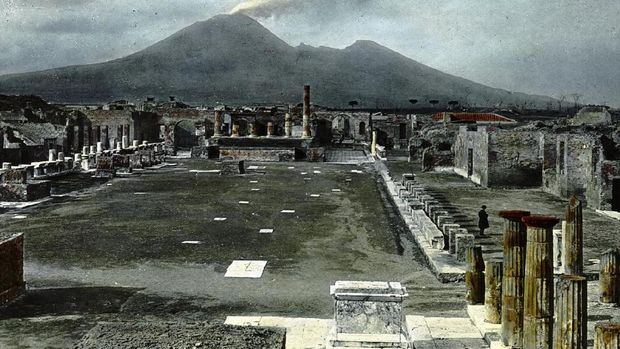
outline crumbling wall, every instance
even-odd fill
[[[19,296],[24,291],[23,266],[23,234],[18,234],[14,235],[0,235],[0,305],[1,305]]]
[[[566,134],[558,135],[557,144],[557,150],[560,160],[557,164],[559,195],[563,197],[568,197],[573,195],[584,196],[587,188],[592,179],[592,173],[594,164],[593,159],[594,139],[591,135],[573,134]]]
[[[612,210],[613,188],[613,181],[620,177],[620,160],[604,160],[600,162],[600,170],[597,174],[598,184],[588,191],[588,205],[589,205],[596,209],[605,210]]]
[[[460,126],[453,148],[454,156],[454,171],[458,174],[464,177],[469,178],[475,183],[484,186],[488,186],[489,146],[489,138],[486,127],[480,127],[470,130],[465,126]],[[469,173],[470,153],[472,166],[471,171],[471,176]]]
[[[532,132],[497,130],[498,131],[488,133],[488,186],[536,187],[540,187],[542,183],[542,171],[543,153],[542,146],[543,144],[541,132]]]

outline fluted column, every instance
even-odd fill
[[[566,210],[565,219],[566,223],[565,228],[565,233],[563,237],[563,261],[564,273],[570,275],[581,275],[583,272],[583,230],[582,203],[573,195]]]
[[[291,115],[288,113],[286,113],[285,118],[285,136],[287,137],[291,137],[292,135],[292,126]]]
[[[485,298],[484,302],[485,308],[485,321],[494,324],[501,324],[502,295],[502,289],[503,261],[485,261]]]
[[[521,218],[531,215],[529,211],[500,211],[499,214],[504,220],[503,249],[502,301],[501,322],[501,334],[503,345],[521,349],[523,337],[524,284],[526,249],[526,227]]]
[[[479,245],[474,247],[468,247],[466,250],[466,257],[467,269],[465,275],[465,281],[467,289],[466,299],[469,304],[480,304],[484,303],[485,293],[485,284],[484,271],[485,267],[483,259],[482,249]]]
[[[604,252],[601,256],[600,260],[599,283],[600,293],[599,300],[603,303],[613,303],[620,304],[620,251],[617,249],[611,249]]]
[[[554,339],[553,349],[587,349],[587,280],[585,277],[576,275],[561,275],[556,284],[555,312]]]
[[[552,348],[554,305],[553,244],[553,238],[552,229],[560,220],[554,217],[544,216],[528,216],[521,219],[527,226],[526,260],[525,265],[523,335],[523,349],[548,349]]]
[[[620,348],[620,323],[600,323],[595,326],[595,332],[594,349],[616,349]]]

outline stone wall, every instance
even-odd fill
[[[270,162],[295,161],[295,148],[269,148],[263,147],[259,148],[233,147],[220,147],[220,158],[231,158],[237,160],[262,161]]]
[[[475,183],[484,186],[488,186],[488,172],[489,150],[489,138],[486,127],[479,127],[469,131],[467,126],[460,127],[453,147],[454,155],[454,171],[458,174],[471,180]],[[472,156],[472,174],[468,176],[469,157],[470,149]]]
[[[0,235],[0,305],[12,300],[20,295],[24,291],[23,266],[23,234],[17,234],[13,235]]]
[[[540,187],[542,182],[543,140],[541,132],[497,130],[488,134],[488,187]]]

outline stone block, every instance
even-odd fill
[[[458,261],[465,262],[466,260],[466,251],[468,247],[475,247],[475,238],[473,234],[456,234],[455,239],[456,243],[455,244],[455,248],[456,258]]]
[[[449,213],[446,211],[445,210],[445,209],[442,205],[441,209],[437,210],[434,211],[432,215],[432,220],[439,228],[438,221],[439,217],[444,217],[442,216],[450,217]]]
[[[437,217],[437,221],[436,223],[437,227],[442,231],[443,234],[444,230],[443,227],[448,224],[453,224],[454,222],[452,216],[448,215],[441,215]],[[445,237],[446,236],[448,235],[444,233]]]
[[[468,230],[463,228],[448,228],[448,236],[449,244],[448,242],[449,249],[449,253],[451,254],[455,254],[456,252],[456,235],[461,234],[468,234]]]

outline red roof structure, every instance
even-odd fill
[[[441,112],[433,115],[432,119],[436,122],[444,122],[467,123],[516,123],[515,119],[511,119],[501,115],[494,113],[476,113],[458,112],[454,113],[450,112]]]

